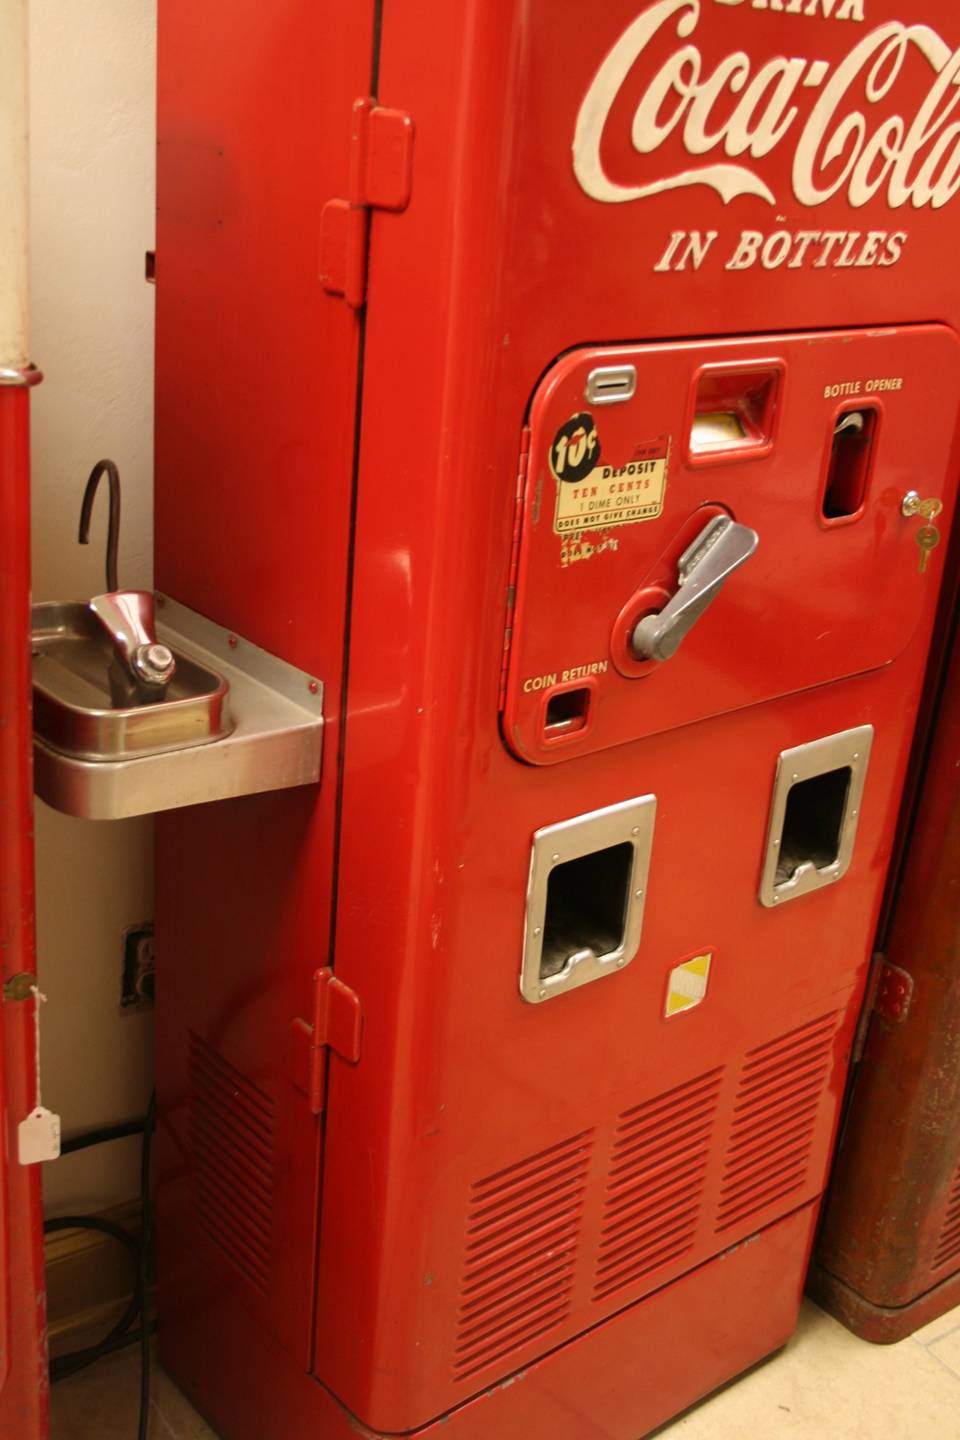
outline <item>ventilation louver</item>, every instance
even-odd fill
[[[599,1255],[594,1286],[594,1299],[600,1301],[672,1263],[694,1247],[722,1070],[716,1069],[680,1087],[624,1112],[619,1118],[607,1186]]]
[[[191,1099],[191,1149],[193,1158],[195,1214],[202,1228],[235,1269],[262,1295],[269,1286],[271,1229],[273,1208],[275,1103],[197,1035],[191,1034],[189,1064]]]
[[[799,1190],[806,1183],[822,1094],[831,1072],[832,1049],[837,1017],[832,1013],[791,1032],[748,1053],[742,1070],[734,1110],[734,1119],[726,1156],[716,1224],[717,1232],[727,1231]]]
[[[939,1238],[933,1264],[933,1269],[939,1269],[952,1262],[960,1262],[960,1166],[958,1166],[948,1198],[946,1212]]]
[[[477,1183],[472,1189],[467,1228],[467,1250],[458,1321],[454,1367],[457,1378],[464,1379],[488,1367],[560,1325],[569,1312],[593,1132],[587,1131]]]

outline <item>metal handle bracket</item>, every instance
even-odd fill
[[[678,590],[663,610],[640,620],[633,632],[632,645],[637,656],[643,659],[667,660],[673,656],[692,627],[717,596],[726,580],[755,553],[760,539],[756,532],[725,515],[713,517],[679,559],[678,566]]]

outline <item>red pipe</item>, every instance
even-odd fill
[[[5,987],[16,975],[35,974],[34,887],[30,687],[29,383],[39,373],[27,371],[21,384],[0,384],[0,787],[0,976]],[[48,1378],[40,1178],[38,1166],[20,1167],[16,1151],[16,1127],[34,1105],[34,1003],[5,994],[0,1005],[0,1113],[5,1123],[0,1145],[0,1436],[18,1440],[41,1440],[48,1435]]]

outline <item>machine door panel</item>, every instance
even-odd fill
[[[460,865],[475,872],[440,913],[449,926],[425,964],[407,967],[398,1004],[409,1005],[410,1090],[427,1090],[431,1108],[417,1124],[406,1120],[407,1093],[380,1066],[383,1007],[371,982],[361,1063],[331,1064],[318,1319],[318,1375],[377,1434],[411,1429],[523,1369],[534,1359],[748,1238],[820,1193],[828,1166],[908,740],[901,727],[899,692],[914,693],[917,674],[901,665],[601,753],[579,766],[520,767],[501,751],[443,880]],[[758,886],[779,753],[885,713],[873,741],[852,864],[839,879],[776,907],[759,903]],[[634,829],[649,852],[640,935],[625,923],[622,947],[593,928],[624,874],[616,864]],[[357,1088],[372,1070],[394,1109],[365,1131],[355,1121]],[[528,888],[532,855],[553,863],[559,881],[536,914],[536,875]],[[387,1147],[382,1133],[395,1115],[396,1173],[382,1180],[370,1161]],[[341,1336],[381,1334],[388,1362],[376,1364]],[[523,983],[538,957],[529,945],[539,927],[545,935],[540,992]],[[621,834],[599,832],[603,811],[631,808]],[[390,981],[382,951],[360,961]],[[365,1257],[381,1254],[379,1273]]]
[[[509,620],[503,732],[510,749],[529,762],[550,763],[881,667],[903,652],[918,626],[928,585],[938,580],[942,556],[933,553],[952,506],[954,482],[947,468],[957,408],[958,352],[955,334],[942,326],[577,350],[554,365],[534,394],[526,443],[526,476],[513,612]]]

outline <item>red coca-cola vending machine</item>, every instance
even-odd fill
[[[955,499],[960,356],[954,263],[960,183],[960,19],[943,0],[614,0],[308,3],[304,0],[162,0],[159,59],[157,578],[162,595],[295,668],[324,710],[320,784],[171,811],[158,819],[160,1339],[165,1363],[226,1440],[441,1434],[449,1440],[634,1440],[783,1344],[793,1330],[834,1139],[925,676]]]

